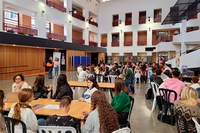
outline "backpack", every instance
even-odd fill
[[[145,92],[145,98],[147,99],[151,99],[152,93],[152,88],[148,88]]]
[[[128,92],[132,92],[134,95],[135,91],[134,86],[133,84],[129,84],[128,87]]]
[[[171,126],[171,116],[169,115],[163,115],[162,123],[163,122],[167,124],[170,124]],[[175,126],[175,116],[173,116],[173,121],[172,125]],[[162,114],[158,114],[157,118],[160,122],[161,115]]]

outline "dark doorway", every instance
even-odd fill
[[[61,66],[60,70],[65,71],[66,71],[66,50],[59,50],[60,53],[61,51],[61,57],[60,66]]]
[[[49,59],[50,56],[54,57],[53,56],[53,54],[54,50],[50,49],[45,49],[45,62],[47,63]],[[48,68],[46,66],[45,71],[48,71]]]
[[[91,53],[91,64],[96,64],[94,65],[98,64],[98,53]]]

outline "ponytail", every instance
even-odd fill
[[[4,93],[1,89],[0,92],[0,114],[3,114],[3,110],[4,102],[3,101],[4,97]]]

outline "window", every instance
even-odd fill
[[[50,22],[47,21],[46,24],[46,33],[50,33],[50,29],[51,25],[50,27]]]

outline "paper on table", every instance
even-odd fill
[[[53,109],[59,109],[59,105],[47,105],[44,107],[42,108]]]

